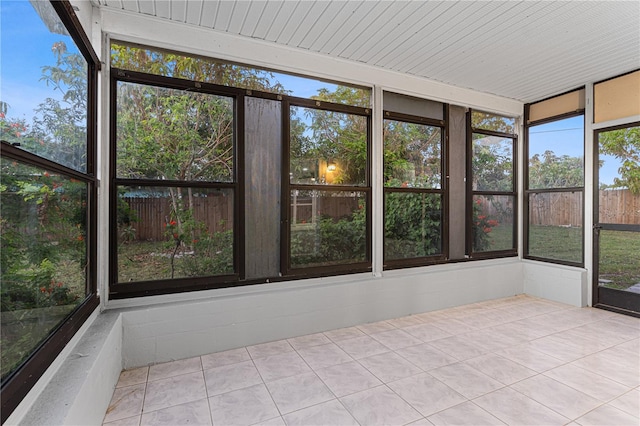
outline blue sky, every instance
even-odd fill
[[[553,151],[558,156],[566,155],[574,157],[584,157],[584,116],[577,116],[570,118],[556,121],[531,128],[529,135],[529,155],[542,154],[547,150]],[[613,157],[609,156],[600,156],[603,164],[599,171],[599,179],[601,183],[612,184],[613,178],[618,176],[619,161]]]
[[[0,67],[2,74],[2,80],[0,88],[0,99],[9,104],[8,117],[19,118],[25,118],[29,124],[35,108],[48,97],[59,99],[61,94],[55,91],[44,82],[39,81],[42,75],[42,66],[55,64],[55,57],[51,49],[55,42],[64,41],[69,51],[78,51],[69,36],[51,33],[41,20],[28,0],[15,1],[1,0],[0,5],[0,22],[2,33],[0,55]],[[20,15],[20,19],[15,18]]]

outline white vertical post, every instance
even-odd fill
[[[374,86],[373,95],[372,131],[371,144],[371,174],[372,196],[372,271],[374,277],[381,277],[383,268],[384,221],[384,209],[383,204],[384,200],[383,187],[384,178],[383,151],[384,147],[383,136],[383,92],[381,86]]]
[[[587,272],[587,285],[586,304],[592,307],[593,297],[593,271],[594,265],[593,252],[593,246],[594,242],[593,235],[594,191],[594,185],[598,185],[594,181],[594,157],[595,153],[593,121],[594,123],[594,108],[593,83],[585,84],[585,114],[584,141],[585,145],[584,158],[584,223],[584,265]]]

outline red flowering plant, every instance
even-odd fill
[[[473,202],[473,221],[472,225],[473,233],[473,251],[477,252],[489,250],[491,245],[491,238],[489,235],[495,227],[496,227],[500,224],[497,220],[489,219],[487,215],[483,211],[484,209],[482,199],[478,198]]]

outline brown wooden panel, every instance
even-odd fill
[[[247,279],[274,277],[280,273],[280,231],[282,150],[281,145],[281,102],[258,98],[246,97],[245,102],[245,255],[245,275]]]
[[[449,184],[449,259],[461,259],[465,258],[465,227],[466,185],[465,181],[466,171],[466,108],[455,106],[451,106],[449,117]]]
[[[606,121],[640,115],[640,70],[594,85],[594,122],[598,123]]]
[[[581,89],[532,104],[529,111],[529,123],[547,119],[571,113],[585,109],[585,90]]]
[[[439,120],[443,120],[444,111],[442,102],[440,102],[389,92],[384,92],[383,105],[384,110],[399,113]]]

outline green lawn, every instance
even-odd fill
[[[634,232],[600,230],[600,255],[599,276],[600,280],[612,281],[603,283],[604,286],[612,288],[625,289],[635,284],[640,283],[640,233]]]
[[[530,226],[529,231],[529,255],[549,259],[573,262],[582,262],[582,243],[583,237],[582,232],[582,228],[574,227],[546,226]]]

